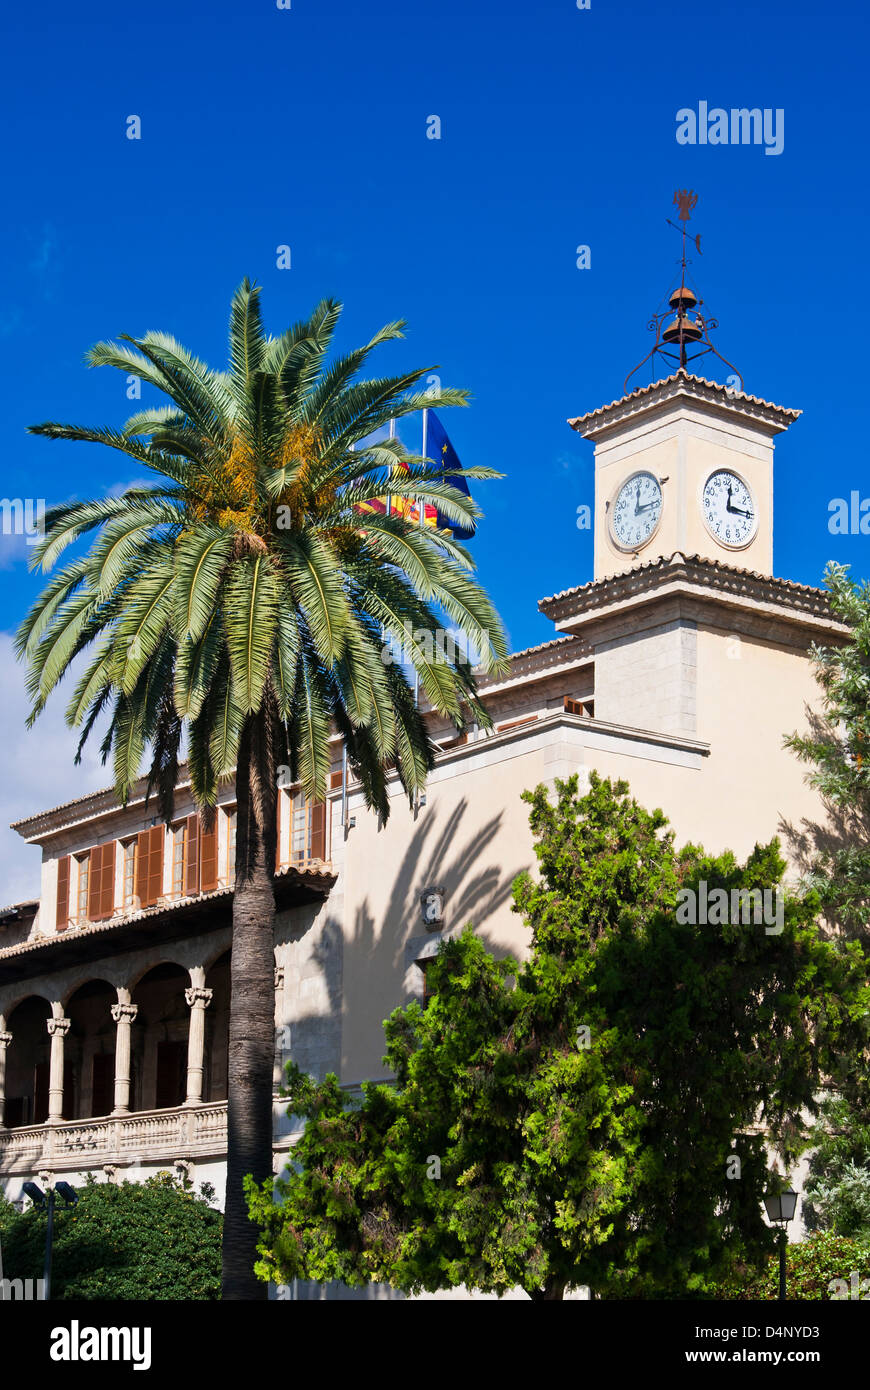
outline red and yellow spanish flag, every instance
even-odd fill
[[[420,524],[420,510],[417,500],[410,497],[393,496],[389,499],[380,496],[367,502],[357,504],[355,510],[360,513],[389,514],[401,516],[416,524]],[[422,524],[434,527],[438,525],[438,510],[434,504],[423,504],[424,514]],[[408,464],[398,460],[394,466],[393,472],[405,474],[409,472]]]

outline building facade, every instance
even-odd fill
[[[424,799],[412,810],[396,780],[387,824],[366,810],[359,787],[344,783],[337,741],[327,800],[313,807],[291,786],[280,791],[275,952],[275,1163],[280,1170],[295,1137],[276,1093],[287,1057],[318,1077],[334,1071],[349,1089],[384,1075],[382,1022],[395,1007],[424,993],[425,965],[444,938],[471,923],[493,949],[523,953],[529,934],[511,907],[512,879],[535,862],[522,790],[575,773],[625,778],[642,805],[663,807],[680,839],[743,855],[778,833],[793,870],[825,813],[782,736],[803,727],[818,697],[807,648],[843,637],[823,591],[773,577],[773,444],[800,413],[680,371],[568,423],[596,447],[593,580],[539,601],[554,626],[553,640],[513,655],[509,675],[480,684],[495,730],[456,730],[429,717],[439,753]],[[14,828],[43,854],[40,897],[0,913],[0,1186],[15,1200],[25,1179],[78,1181],[89,1171],[115,1182],[173,1168],[222,1191],[226,1137],[226,1065],[235,819],[232,787],[222,794],[214,827],[205,832],[186,785],[179,786],[176,822],[165,827],[144,800],[144,780],[124,809],[106,791],[27,817]]]

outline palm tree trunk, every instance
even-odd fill
[[[229,1037],[227,1185],[222,1250],[222,1298],[226,1300],[259,1300],[267,1297],[267,1285],[253,1275],[259,1229],[249,1220],[242,1180],[250,1173],[260,1185],[272,1175],[272,1092],[275,1037],[274,952],[275,899],[273,881],[276,791],[268,713],[248,719],[241,741],[236,778],[237,800],[236,883],[234,894]]]

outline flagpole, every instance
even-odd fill
[[[427,455],[428,427],[428,408],[424,407],[422,413],[422,456],[425,461]],[[418,510],[419,514],[418,518],[420,526],[424,525],[423,506],[422,500],[418,499]]]
[[[424,462],[427,455],[428,427],[428,408],[424,407],[422,411],[422,455]],[[418,494],[418,523],[421,528],[424,524],[424,501]],[[414,691],[415,705],[419,705],[419,673],[415,666],[415,686]]]
[[[391,417],[389,424],[389,440],[392,441],[395,437],[395,419]],[[391,495],[388,494],[386,498],[386,515],[391,517]],[[393,469],[390,465],[389,475],[391,481],[393,476]]]

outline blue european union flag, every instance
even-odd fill
[[[461,464],[444,428],[431,408],[427,413],[427,454],[436,464],[445,469],[461,468]],[[463,529],[454,522],[443,516],[439,510],[437,521],[439,528],[449,528],[456,540],[463,541],[471,539],[475,533],[475,527],[469,530]],[[470,492],[466,478],[459,476],[452,476],[444,480],[461,492],[470,497]]]

